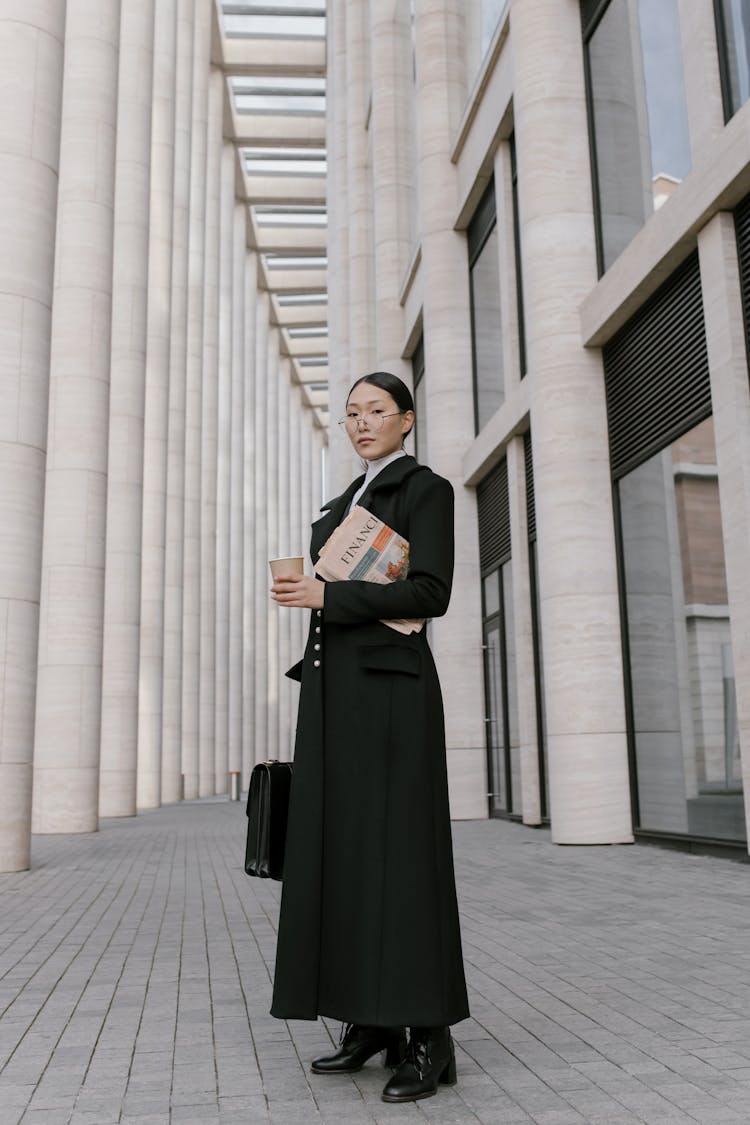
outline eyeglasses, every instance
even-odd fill
[[[361,414],[353,412],[340,419],[338,423],[340,427],[345,428],[348,433],[354,433],[358,431],[360,423],[364,422],[368,429],[376,433],[382,431],[384,420],[387,418],[397,416],[406,412],[402,411],[396,412],[389,414],[384,414],[378,411],[373,412],[365,412]]]

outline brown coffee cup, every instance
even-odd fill
[[[283,577],[300,576],[304,575],[304,558],[299,556],[268,560],[273,579]]]

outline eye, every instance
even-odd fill
[[[356,419],[354,418],[359,418],[360,416],[357,412],[351,411],[347,411],[347,418]]]
[[[383,408],[376,408],[371,412],[374,414],[382,414],[383,412]]]

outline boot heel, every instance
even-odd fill
[[[450,1058],[439,1078],[440,1084],[453,1085],[457,1084],[457,1072],[455,1056],[455,1052],[452,1043]]]
[[[398,1068],[403,1061],[406,1053],[406,1038],[404,1037],[391,1039],[382,1054],[381,1059],[383,1067]]]

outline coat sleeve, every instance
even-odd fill
[[[449,481],[432,473],[420,474],[419,488],[414,489],[413,508],[410,513],[409,524],[410,559],[407,579],[382,585],[358,580],[327,582],[324,595],[324,610],[326,621],[335,624],[358,624],[382,619],[429,618],[443,615],[447,610],[451,593],[454,559],[454,500],[453,489]]]

